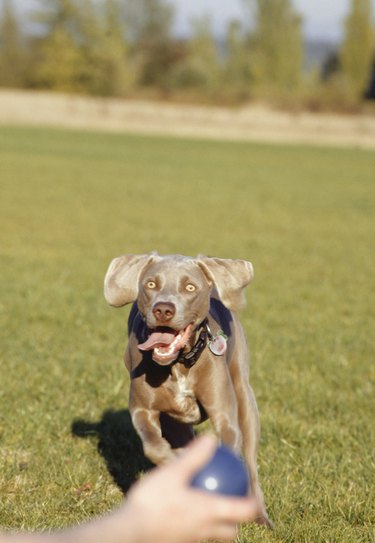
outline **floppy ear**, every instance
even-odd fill
[[[144,255],[123,255],[112,260],[106,273],[104,281],[104,295],[107,302],[111,305],[116,307],[120,307],[136,301],[138,294],[138,284],[140,276],[143,270],[153,259],[156,253]]]
[[[244,289],[250,282],[254,276],[253,267],[250,262],[243,260],[236,260],[213,258],[209,258],[202,255],[197,256],[197,262],[209,280],[215,286],[220,299],[227,308],[235,311],[244,307],[246,303]]]

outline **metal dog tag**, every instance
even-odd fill
[[[216,335],[212,337],[208,343],[208,346],[210,350],[214,355],[219,356],[225,354],[225,353],[227,349],[227,336],[220,330]]]

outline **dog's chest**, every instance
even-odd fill
[[[199,422],[201,418],[201,413],[194,391],[192,377],[181,372],[178,368],[174,367],[168,380],[166,387],[169,393],[170,407],[170,414],[175,418],[182,422],[194,424]]]

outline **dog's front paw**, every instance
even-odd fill
[[[266,512],[262,512],[256,517],[255,522],[257,524],[273,530],[274,529],[274,525],[272,521],[269,518]]]

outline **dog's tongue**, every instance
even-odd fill
[[[174,340],[176,336],[171,332],[160,332],[154,331],[148,338],[144,343],[138,345],[138,349],[145,351],[149,351],[153,349],[157,346],[167,346],[171,344]]]

